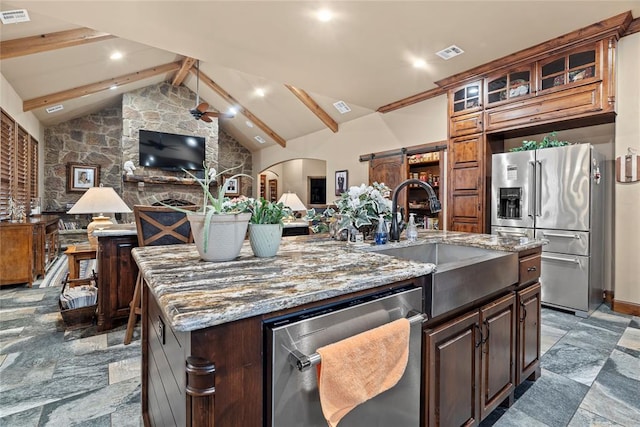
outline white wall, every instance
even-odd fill
[[[615,183],[615,252],[614,256],[615,264],[614,274],[615,286],[615,300],[640,305],[640,182],[634,183]],[[621,39],[618,45],[617,89],[616,100],[618,115],[616,119],[615,150],[615,156],[627,155],[627,148],[635,149],[636,154],[640,154],[640,78],[640,32]]]
[[[43,170],[44,160],[44,130],[39,121],[32,112],[22,112],[23,101],[18,95],[1,73],[0,76],[0,106],[5,111],[23,128],[31,135],[36,138],[39,143],[39,154],[38,177],[44,176]],[[44,191],[44,180],[40,178],[38,191],[41,196]]]
[[[335,186],[335,170],[348,170],[348,178],[350,186],[368,182],[368,163],[358,161],[361,155],[398,148],[445,140],[447,139],[447,99],[445,95],[385,114],[374,113],[341,125],[338,132],[334,133],[328,129],[324,130],[292,140],[287,141],[287,147],[274,146],[255,152],[253,158],[255,171],[260,171],[287,160],[298,159],[326,159],[327,195],[327,203],[335,200],[334,190]]]

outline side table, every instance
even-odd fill
[[[64,253],[68,256],[69,279],[79,279],[80,271],[80,262],[84,260],[96,259],[96,248],[91,246],[91,245],[87,243],[85,244],[81,244],[70,246],[67,249]]]

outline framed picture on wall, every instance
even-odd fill
[[[237,178],[230,178],[226,177],[223,181],[223,186],[226,182],[225,195],[226,196],[233,197],[241,195],[240,194],[240,180]]]
[[[348,191],[348,170],[335,171],[335,195],[338,196],[347,191]]]
[[[83,192],[90,188],[99,186],[100,182],[100,165],[86,165],[71,163],[67,164],[67,192]]]

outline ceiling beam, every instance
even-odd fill
[[[286,141],[276,133],[257,117],[242,105],[226,91],[206,75],[200,71],[199,78],[209,87],[217,93],[229,103],[235,107],[239,108],[240,112],[252,122],[256,124],[261,129],[271,138],[283,147],[286,147]],[[189,72],[196,73],[192,68]]]
[[[284,84],[299,100],[321,120],[325,125],[335,133],[339,132],[338,131],[338,123],[330,117],[328,113],[324,110],[312,99],[310,95],[303,90],[290,85]]]
[[[155,76],[155,75],[172,72],[180,69],[182,63],[179,61],[154,67],[103,81],[82,86],[24,101],[23,104],[23,111],[25,112],[55,104],[68,100],[110,89],[113,85],[120,86]]]
[[[0,42],[0,60],[18,57],[47,51],[90,43],[111,39],[116,37],[110,34],[93,30],[88,28],[80,28],[78,29],[68,30],[4,41]]]
[[[380,107],[375,111],[382,113],[386,113],[402,108],[406,107],[413,104],[421,102],[425,100],[439,96],[446,93],[446,89],[440,88],[436,88],[429,90],[425,91],[386,105]]]
[[[171,84],[174,86],[178,86],[182,84],[188,73],[195,63],[197,59],[189,57],[185,57],[180,68],[176,74]]]

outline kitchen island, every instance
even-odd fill
[[[295,312],[384,289],[392,289],[410,285],[423,288],[435,265],[393,258],[323,237],[309,236],[283,240],[276,258],[255,258],[247,244],[243,247],[240,257],[232,262],[215,263],[201,262],[194,245],[144,247],[133,249],[133,256],[145,279],[143,294],[143,336],[142,397],[145,422],[149,425],[214,425],[231,426],[257,426],[269,425],[264,418],[265,403],[269,398],[265,392],[264,340],[263,321],[288,313]],[[522,253],[539,250],[541,241],[472,234],[440,232],[422,232],[421,240],[436,241]],[[400,242],[393,245],[406,245],[410,243]]]

